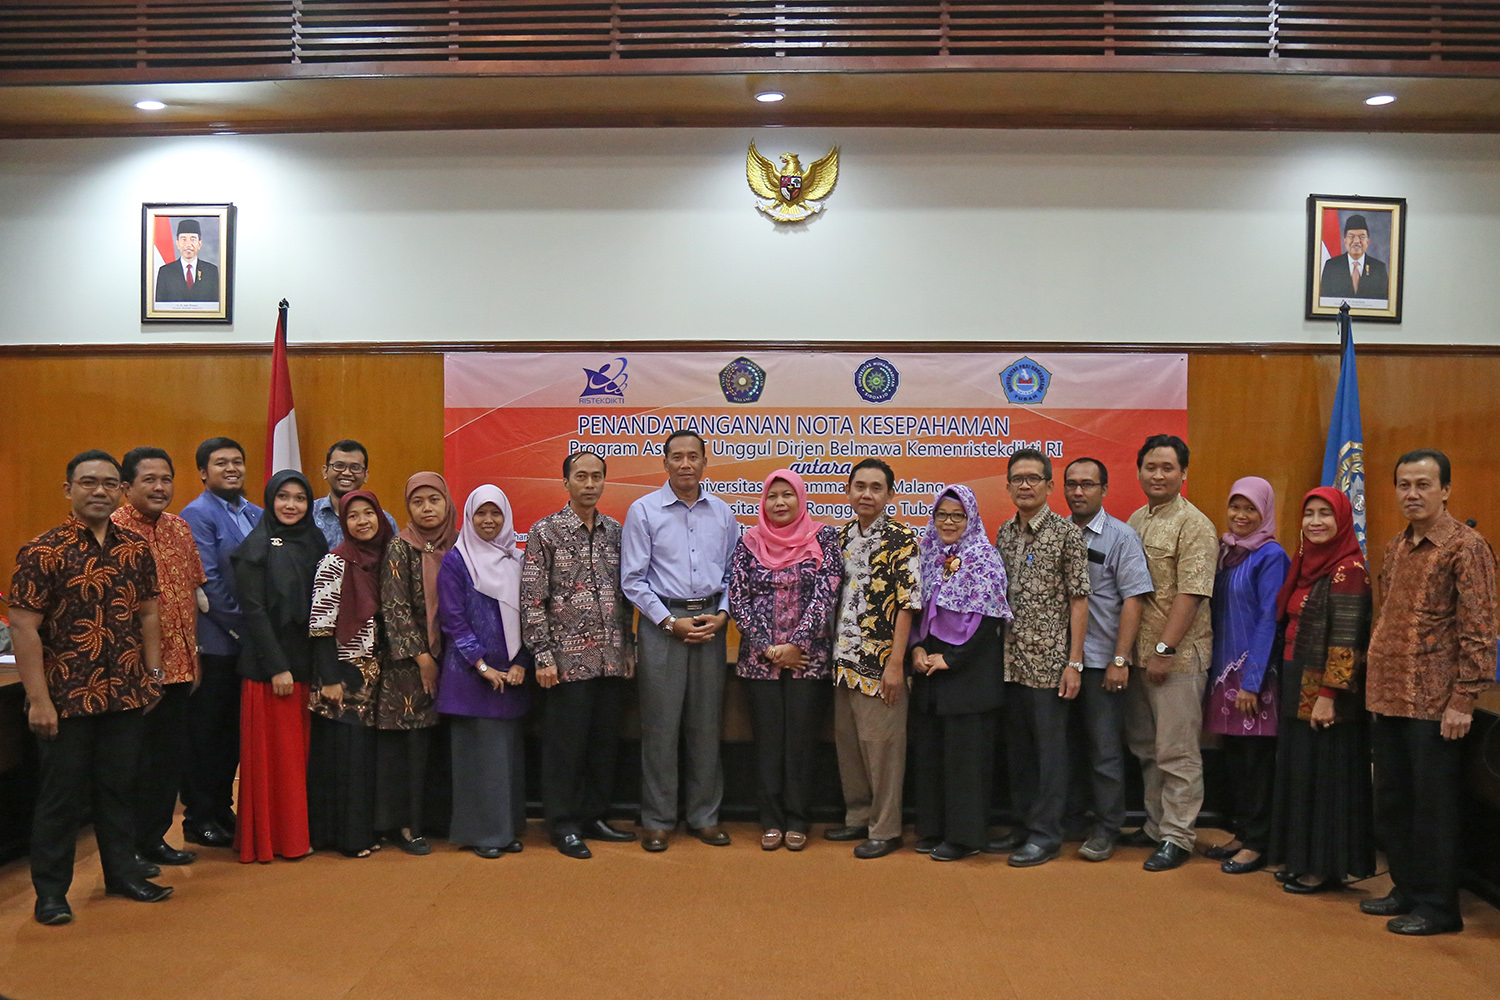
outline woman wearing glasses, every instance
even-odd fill
[[[975,855],[986,841],[997,715],[1003,692],[1001,625],[1012,616],[1006,600],[1007,576],[1000,554],[988,540],[972,490],[959,484],[938,495],[920,546],[923,610],[920,623],[913,628],[911,662],[916,675],[911,690],[911,734],[915,749],[918,850],[939,861],[952,861]]]

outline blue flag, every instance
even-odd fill
[[[1349,308],[1346,304],[1340,311],[1339,321],[1342,355],[1339,379],[1326,444],[1321,485],[1335,487],[1349,499],[1353,510],[1355,531],[1362,550],[1366,544],[1365,475],[1363,461],[1363,441],[1356,362]]]

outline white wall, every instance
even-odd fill
[[[265,341],[273,330],[277,299],[291,300],[293,341],[738,339],[1161,342],[1329,342],[1331,324],[1304,322],[1305,197],[1312,192],[1409,198],[1405,323],[1359,325],[1361,342],[1499,343],[1500,137],[848,129],[503,131],[0,142],[0,343],[153,343]],[[240,209],[234,327],[143,326],[139,321],[140,203],[148,201],[233,201]],[[750,138],[768,155],[795,150],[806,163],[841,144],[843,170],[826,214],[799,231],[783,231],[756,214],[742,169]]]

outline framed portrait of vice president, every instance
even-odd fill
[[[195,204],[149,203],[142,206],[141,322],[146,323],[231,323],[234,268],[234,204]]]
[[[1313,194],[1308,197],[1308,230],[1306,319],[1337,318],[1341,305],[1348,303],[1353,318],[1401,323],[1406,211],[1406,199]]]

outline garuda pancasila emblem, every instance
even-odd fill
[[[800,222],[824,210],[822,201],[828,197],[837,180],[839,150],[836,146],[824,157],[815,161],[804,171],[796,153],[785,153],[780,156],[780,169],[759,153],[752,141],[749,147],[746,167],[749,186],[758,197],[757,209],[775,222]]]

